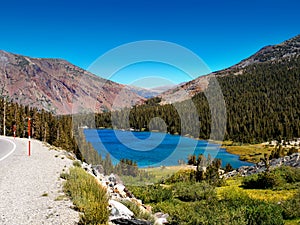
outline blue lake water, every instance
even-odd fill
[[[124,158],[136,161],[139,167],[149,167],[178,165],[178,160],[183,160],[187,161],[188,156],[194,154],[198,155],[202,153],[207,157],[209,153],[212,158],[218,158],[222,160],[222,167],[229,163],[235,168],[243,166],[253,165],[247,162],[241,161],[238,156],[226,152],[226,150],[220,147],[220,145],[208,143],[207,141],[193,139],[176,135],[154,132],[137,132],[106,129],[85,129],[84,131],[87,141],[92,143],[95,149],[103,156],[109,153],[115,165],[119,160]]]

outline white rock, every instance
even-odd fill
[[[116,219],[119,218],[131,219],[134,215],[132,211],[127,208],[126,206],[121,203],[114,200],[109,200],[109,204],[111,207],[112,208],[111,213],[110,220]]]

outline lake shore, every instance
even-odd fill
[[[167,133],[173,136],[180,136],[185,138],[189,138],[198,141],[208,141],[209,143],[216,144],[220,145],[220,148],[222,148],[226,150],[226,152],[239,156],[239,159],[242,161],[252,163],[258,163],[265,153],[269,155],[274,148],[275,147],[267,147],[265,143],[255,144],[247,144],[249,143],[242,144],[238,144],[228,140],[220,141],[211,140],[207,140],[199,138],[194,137],[190,135],[181,135],[177,133],[173,134]],[[137,130],[133,130],[127,129],[128,130],[120,129],[115,129],[118,130],[123,131],[144,132],[149,132],[149,131],[142,130],[142,131]],[[173,167],[177,169],[181,167],[176,165],[174,166],[167,166],[169,167]],[[114,129],[110,128],[100,127],[96,129]],[[151,131],[151,132],[160,133],[160,131],[156,130]]]
[[[202,154],[208,157],[209,153],[214,158],[218,158],[222,160],[222,164],[223,168],[228,162],[235,168],[250,165],[251,163],[239,160],[239,156],[229,153],[225,149],[220,148],[221,144],[212,141],[198,140],[194,138],[157,132],[136,132],[108,129],[85,129],[84,133],[87,141],[91,143],[98,152],[103,155],[110,153],[113,159],[113,164],[117,164],[119,159],[129,159],[136,162],[139,168],[167,166],[177,166],[179,161],[182,162],[187,162],[188,157],[191,155],[198,155]]]
[[[240,160],[252,163],[257,163],[261,161],[262,160],[260,159],[264,157],[264,153],[269,155],[275,147],[274,146],[270,146],[265,143],[254,144],[242,143],[244,144],[236,143],[232,142],[234,141],[223,141],[222,144],[222,148],[226,149],[227,152],[233,154],[238,155]]]

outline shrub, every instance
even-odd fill
[[[297,184],[295,183],[300,182],[300,169],[298,168],[294,168],[285,166],[281,166],[283,167],[277,168],[269,172],[265,172],[258,174],[252,175],[244,178],[242,183],[244,187],[244,188],[261,189],[281,189],[285,187],[290,187],[288,188],[294,187],[288,184],[294,184],[296,188]]]
[[[283,224],[282,210],[280,206],[276,204],[271,203],[258,200],[251,199],[245,192],[237,189],[233,189],[224,193],[224,198],[222,201],[224,206],[230,211],[229,215],[231,214],[233,215],[237,213],[245,219],[243,220],[248,222],[245,224],[258,225],[279,225]]]
[[[282,210],[280,206],[270,203],[268,203],[260,201],[252,201],[252,204],[247,205],[246,214],[246,218],[248,222],[248,224],[255,225],[283,225],[284,223],[282,215]]]
[[[60,178],[65,179],[65,180],[68,179],[69,175],[68,173],[64,173],[64,172],[60,174]]]
[[[200,182],[202,183],[176,183],[173,187],[174,192],[174,196],[183,201],[192,201],[207,200],[212,198],[216,198],[216,194],[215,189],[214,187],[204,182]]]
[[[80,223],[85,224],[106,224],[108,220],[109,213],[108,208],[108,199],[106,195],[106,189],[97,183],[96,179],[92,176],[84,171],[84,169],[78,167],[74,167],[70,169],[70,173],[64,186],[64,191],[69,195],[79,211],[84,213],[82,214]]]
[[[150,185],[146,186],[134,186],[128,187],[129,189],[135,196],[143,201],[143,203],[156,203],[161,202],[172,199],[173,197],[172,190],[163,187],[159,185]]]
[[[168,184],[173,184],[179,182],[195,182],[196,180],[196,171],[195,171],[191,169],[187,169],[189,170],[180,170],[174,174],[170,177],[165,180],[165,183]]]
[[[73,166],[77,167],[81,167],[81,162],[78,160],[74,161],[73,162]]]
[[[282,209],[279,205],[251,199],[245,192],[237,189],[235,189],[225,192],[222,200],[218,200],[217,198],[213,198],[192,202],[183,202],[175,198],[172,200],[159,203],[153,206],[153,211],[161,211],[169,214],[171,216],[167,219],[172,225],[183,224],[185,225],[190,224],[200,225],[198,224],[208,225],[212,224],[229,225],[283,225]]]
[[[291,219],[300,218],[300,190],[298,190],[294,197],[282,203],[283,215],[284,219]]]
[[[287,183],[293,183],[300,182],[300,170],[299,168],[295,168],[286,166],[282,166],[281,168],[277,170],[277,173],[286,180]]]

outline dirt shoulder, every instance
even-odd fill
[[[67,171],[70,166],[72,166],[73,161],[67,157],[67,154],[63,151],[52,150],[39,141],[31,140],[31,157],[28,156],[28,141],[25,139],[18,139],[8,138],[16,143],[16,150],[8,157],[0,162],[0,194],[1,198],[0,205],[0,224],[71,224],[76,224],[79,219],[78,213],[72,209],[73,205],[71,201],[65,197],[62,190],[63,184],[63,180],[59,177],[63,171]]]

